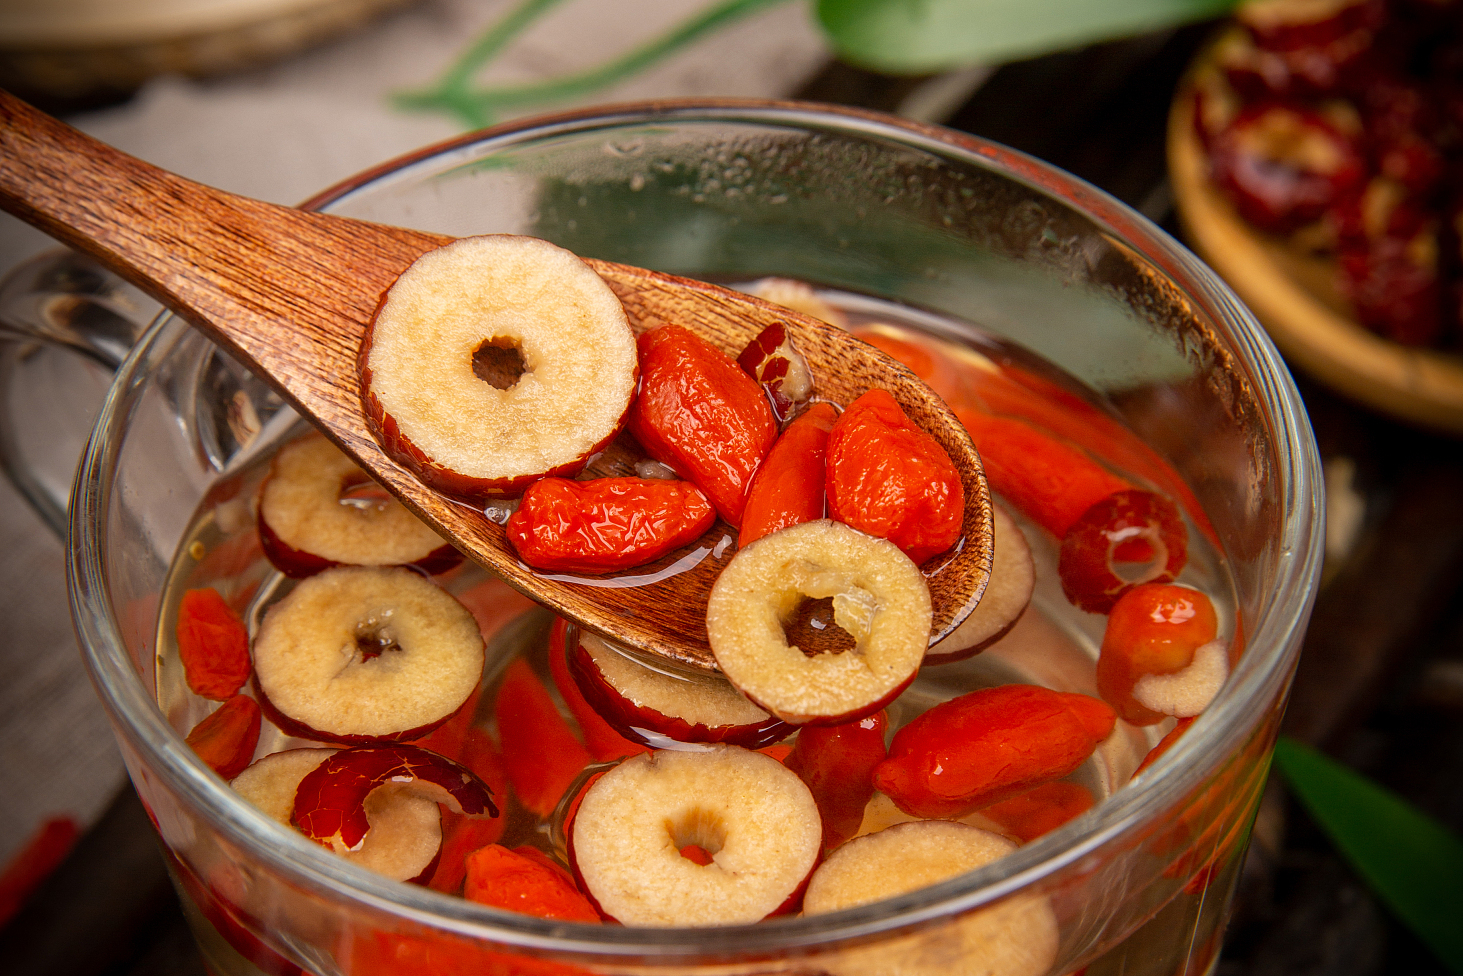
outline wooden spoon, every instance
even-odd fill
[[[505,540],[504,529],[478,509],[435,493],[383,453],[365,424],[355,363],[361,339],[383,293],[417,256],[448,241],[448,237],[271,205],[197,184],[125,155],[0,92],[0,207],[97,259],[162,302],[268,381],[379,482],[467,554],[528,595],[610,639],[699,668],[715,668],[704,626],[706,596],[718,572],[735,551],[735,532],[720,522],[693,550],[614,578],[540,574],[521,563]],[[979,459],[964,428],[941,399],[900,364],[850,335],[818,320],[725,288],[591,258],[589,263],[619,296],[637,333],[674,321],[734,355],[765,326],[781,320],[810,363],[820,396],[845,404],[872,387],[888,389],[912,419],[939,441],[961,471],[967,499],[963,540],[954,550],[925,564],[934,610],[931,644],[952,631],[974,607],[987,584],[993,546],[991,503]],[[810,650],[816,630],[795,635],[800,645]]]

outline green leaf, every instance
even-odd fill
[[[1463,975],[1463,840],[1400,798],[1357,773],[1294,740],[1282,737],[1276,748],[1275,761],[1292,790],[1346,858],[1400,919],[1429,945],[1451,971]]]
[[[816,15],[843,59],[892,74],[926,73],[974,63],[996,63],[1220,15],[1232,8],[1237,0],[817,0]]]

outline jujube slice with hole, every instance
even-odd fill
[[[461,764],[413,746],[398,745],[354,747],[334,753],[299,781],[291,821],[307,837],[334,850],[359,850],[371,826],[366,807],[367,798],[386,783],[449,807],[460,814],[498,817],[489,786]]]
[[[542,240],[509,235],[463,238],[422,255],[391,285],[367,331],[360,353],[361,387],[367,418],[383,449],[431,487],[448,494],[472,498],[515,493],[540,476],[577,474],[589,456],[608,443],[619,429],[635,394],[637,375],[635,340],[619,300],[595,271],[570,252]],[[525,370],[505,389],[477,376],[474,365],[481,349],[516,349]]]
[[[1187,560],[1187,533],[1178,508],[1169,499],[1146,490],[1134,488],[1113,493],[1093,504],[1069,528],[1062,539],[1058,566],[1063,592],[1074,605],[1089,613],[1108,613],[1118,599],[1137,584],[1170,582],[1182,571]]]
[[[776,742],[795,730],[749,701],[720,675],[675,671],[639,660],[595,635],[583,633],[568,654],[568,667],[581,693],[600,715],[629,740],[662,747],[666,738],[680,742],[723,743],[754,749]]]
[[[485,646],[472,614],[447,592],[413,571],[396,568],[336,567],[306,579],[267,612],[253,647],[256,681],[266,712],[285,732],[306,738],[350,744],[419,739],[447,720],[469,699],[481,679]]]
[[[437,868],[443,837],[441,810],[436,800],[414,795],[389,782],[368,794],[363,806],[370,828],[358,850],[332,849],[345,859],[398,881],[423,882]],[[339,750],[324,748],[299,748],[271,754],[256,761],[230,782],[233,789],[271,819],[294,830],[292,819],[299,781]]]
[[[840,522],[818,520],[797,525],[764,537],[736,554],[713,585],[707,606],[707,630],[712,651],[722,672],[744,695],[769,712],[792,724],[836,724],[861,718],[884,707],[913,680],[928,646],[931,616],[929,589],[917,566],[894,543],[867,535]],[[856,641],[852,649],[810,656],[788,641],[784,626],[805,599],[831,598],[835,623]]]
[[[601,776],[584,794],[570,828],[570,861],[583,886],[604,913],[625,924],[651,926],[726,925],[755,922],[787,907],[801,890],[820,853],[821,826],[816,805],[806,786],[789,770],[766,755],[732,746],[709,746],[705,752],[660,751],[630,758]],[[681,854],[682,848],[698,847],[712,858],[708,865]]]
[[[927,665],[948,663],[963,660],[996,643],[1014,627],[1030,603],[1036,581],[1034,560],[1022,529],[1000,505],[992,505],[994,553],[991,574],[985,591],[975,609],[950,635],[928,649],[924,661]]]
[[[355,463],[318,434],[311,433],[288,444],[272,460],[270,474],[260,488],[258,520],[259,536],[265,555],[276,568],[291,578],[303,578],[336,565],[413,566],[431,575],[460,564],[462,555],[396,500],[373,483]]]

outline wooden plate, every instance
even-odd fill
[[[286,55],[350,29],[378,15],[415,0],[0,0],[0,84],[21,94],[80,100],[100,92],[127,92],[158,74],[173,73],[200,76],[247,67]]]
[[[1245,223],[1209,179],[1207,159],[1193,126],[1194,95],[1190,83],[1180,85],[1170,112],[1167,140],[1168,166],[1179,216],[1190,245],[1234,290],[1262,323],[1288,361],[1340,392],[1395,417],[1454,434],[1463,434],[1463,356],[1401,346],[1370,332],[1353,320],[1334,286],[1331,264],[1295,252],[1280,240],[1258,232]],[[1202,53],[1189,73],[1192,78],[1205,60]]]

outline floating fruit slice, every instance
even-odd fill
[[[918,565],[953,546],[960,538],[964,514],[964,488],[955,465],[934,438],[907,418],[897,401],[886,390],[873,389],[860,396],[844,410],[830,432],[826,450],[826,488],[829,516],[872,536],[892,541]]]
[[[579,639],[579,629],[563,618],[556,618],[550,630],[548,650],[549,669],[553,683],[580,728],[586,747],[596,763],[610,761],[649,751],[646,745],[626,739],[596,711],[584,696],[570,670],[568,659],[568,644],[572,642],[577,647]]]
[[[583,633],[568,654],[569,668],[579,689],[593,708],[621,734],[633,741],[663,748],[666,738],[680,742],[725,743],[756,749],[787,737],[795,730],[747,700],[724,678],[713,674],[673,671],[644,662],[593,634]]]
[[[840,847],[814,872],[804,899],[804,915],[815,915],[879,901],[933,884],[982,867],[1016,849],[1008,839],[976,827],[941,821],[923,821],[896,825],[856,839]],[[1053,966],[1058,946],[1056,918],[1046,897],[1018,895],[962,916],[934,939],[895,939],[849,951],[840,961],[840,972],[861,976],[895,972],[912,976],[1040,976]]]
[[[371,828],[366,802],[373,792],[386,785],[436,803],[443,803],[460,814],[498,816],[489,787],[465,766],[410,745],[356,747],[336,752],[302,777],[297,788],[291,821],[306,836],[333,850],[358,851]]]
[[[627,925],[663,926],[726,925],[755,922],[791,904],[815,865],[822,845],[819,813],[810,792],[794,773],[766,755],[732,746],[711,746],[700,752],[660,751],[630,758],[604,774],[585,793],[570,829],[570,858],[575,872],[602,912]],[[700,848],[711,860],[706,864],[680,853],[685,848]]]
[[[917,817],[955,818],[1021,794],[1045,782],[1060,779],[1075,771],[1112,731],[1117,717],[1104,701],[1081,694],[1057,692],[1040,686],[1011,684],[971,692],[937,705],[915,718],[895,735],[887,759],[875,769],[874,786],[903,810]]]
[[[370,828],[358,851],[334,848],[337,854],[358,865],[400,881],[422,881],[435,869],[443,838],[439,803],[387,782],[366,796],[363,806]],[[297,790],[302,779],[339,750],[319,748],[303,748],[274,753],[257,760],[231,781],[234,790],[273,820],[294,830],[293,817]]]
[[[789,723],[838,724],[873,714],[894,698],[913,680],[929,642],[931,607],[928,587],[917,566],[893,543],[872,537],[839,522],[820,520],[803,523],[762,538],[734,555],[713,586],[708,600],[707,628],[710,645],[722,672],[747,698]],[[789,643],[784,627],[805,600],[831,599],[834,622],[855,642],[850,650],[810,655]]]
[[[362,393],[368,420],[386,452],[436,490],[467,497],[515,493],[532,480],[549,475],[572,475],[619,430],[637,387],[636,343],[619,300],[600,277],[574,254],[539,239],[504,235],[463,238],[421,256],[392,284],[368,329],[360,353]]]
[[[992,570],[986,589],[975,609],[957,629],[926,652],[924,664],[940,664],[963,660],[988,647],[1005,636],[1022,616],[1030,602],[1035,586],[1035,567],[1030,548],[1020,527],[999,505],[992,506],[994,546]]]
[[[536,569],[597,574],[626,569],[647,563],[694,541],[711,528],[716,516],[709,502],[696,486],[687,481],[624,477],[579,481],[549,477],[530,484],[506,525],[507,536],[521,560]]]
[[[1187,559],[1187,534],[1177,506],[1164,497],[1142,489],[1120,490],[1095,503],[1072,524],[1062,539],[1058,568],[1064,594],[1076,606],[1089,613],[1109,613],[1118,598],[1138,584],[1169,582],[1181,572]]]
[[[482,678],[484,643],[472,614],[448,593],[413,571],[396,568],[337,567],[305,579],[267,613],[256,638],[254,652],[256,680],[267,714],[287,733],[321,741],[357,743],[418,739],[445,721],[468,700]]]
[[[269,476],[260,488],[258,522],[261,545],[270,562],[287,576],[300,579],[335,565],[413,566],[432,575],[461,563],[461,554],[377,485],[351,460],[320,435],[313,433],[287,444],[274,458]]]
[[[740,525],[748,485],[776,436],[776,426],[768,403],[759,386],[724,352],[683,327],[668,325],[643,334],[637,339],[643,376],[639,394],[628,418],[628,427],[649,455],[699,487],[729,525]]]

